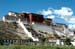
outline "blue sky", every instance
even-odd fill
[[[21,11],[29,12],[36,13],[40,11],[44,11],[42,10],[47,11],[48,9],[49,7],[51,10],[51,8],[55,10],[61,10],[63,6],[64,7],[69,8],[72,10],[73,14],[70,16],[75,17],[75,3],[74,5],[75,1],[75,0],[0,0],[0,19],[1,19],[3,15],[7,14],[8,11],[23,12]],[[67,22],[63,19],[59,17],[55,17],[54,20],[54,22],[63,23],[68,24],[68,22]],[[73,24],[75,23],[70,23]],[[51,13],[51,15],[52,15],[52,14]],[[54,16],[55,16],[55,15],[54,14]],[[46,17],[46,16],[45,15],[45,17]],[[71,24],[71,26],[72,26],[72,25]]]

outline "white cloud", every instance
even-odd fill
[[[67,21],[70,23],[75,23],[75,17],[74,16],[72,17]]]
[[[70,28],[68,29],[75,29],[75,16],[73,16],[70,18],[69,19],[67,22],[69,23],[68,27]]]
[[[52,19],[56,17],[53,15],[49,15],[51,16],[47,16],[47,18],[51,18]]]
[[[41,14],[45,16],[53,13],[51,9],[47,9],[49,10],[44,10],[40,11]]]
[[[63,16],[70,16],[74,13],[73,12],[70,8],[66,7],[62,7],[62,8],[58,10],[54,10],[54,14],[57,14]]]
[[[47,18],[52,18],[52,19],[56,17],[58,17],[63,19],[67,22],[72,24],[69,25],[69,29],[70,28],[74,27],[75,28],[75,17],[74,19],[75,16],[73,16],[73,12],[71,8],[66,7],[62,7],[59,9],[48,8],[48,10],[41,10],[43,11],[39,12]],[[70,25],[73,24],[74,24],[74,25]],[[73,18],[72,19],[72,17],[73,17]]]
[[[57,17],[61,18],[65,20],[69,20],[67,19],[73,15],[73,12],[71,8],[65,7],[61,7],[61,9],[56,9],[48,8],[48,10],[44,10],[40,11],[41,14],[47,17],[53,14],[55,15],[59,15]]]
[[[75,28],[75,24],[70,24],[68,25],[69,29],[74,29]]]
[[[67,21],[68,21],[69,17],[71,17],[73,14],[73,12],[71,8],[66,7],[62,7],[62,8],[58,10],[54,10],[54,14],[59,15],[59,17]]]

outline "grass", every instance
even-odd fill
[[[5,46],[0,46],[0,49],[75,49],[75,47],[73,46],[32,46],[20,45],[7,45],[9,46],[3,45]]]

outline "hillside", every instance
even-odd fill
[[[18,27],[16,23],[9,23],[1,21],[0,22],[0,39],[28,39],[28,36],[24,33],[23,29],[19,26]],[[39,34],[40,38],[44,37],[45,38],[49,38],[47,37],[51,38],[49,37],[54,38],[55,38],[54,35],[45,33],[38,33],[38,36]],[[32,31],[32,34],[36,35],[37,33],[33,30],[31,29],[27,29]],[[42,36],[40,36],[40,35],[41,35]]]
[[[15,26],[14,24],[1,21],[0,22],[0,39],[20,39],[20,37],[16,34],[11,32],[10,30],[13,30],[15,32],[16,31]]]

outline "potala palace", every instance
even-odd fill
[[[40,14],[30,13],[20,13],[9,11],[11,12],[7,12],[9,13],[3,16],[3,22],[12,23],[16,25],[17,26],[15,30],[19,31],[14,33],[21,37],[21,39],[26,40],[27,38],[31,38],[33,41],[34,42],[40,42],[42,38],[46,38],[48,41],[48,42],[57,44],[58,45],[64,45],[63,41],[65,38],[69,38],[74,41],[70,42],[74,45],[75,36],[74,32],[67,28],[69,27],[65,24],[58,23],[54,23],[51,18],[44,18],[44,16]],[[6,40],[5,41],[6,43]]]

